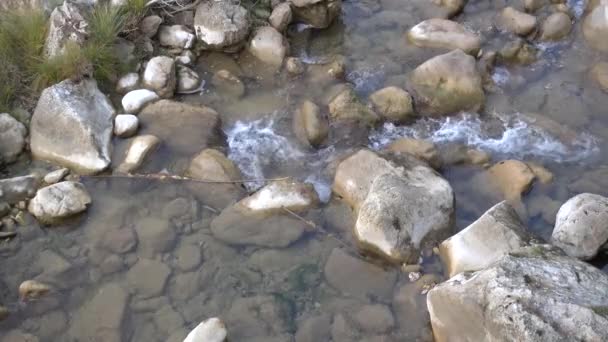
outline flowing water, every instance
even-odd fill
[[[209,85],[199,94],[184,95],[179,101],[208,105],[220,112],[227,141],[226,153],[239,167],[245,179],[258,179],[289,176],[314,184],[323,204],[307,213],[305,218],[318,226],[287,248],[233,247],[215,239],[209,229],[210,221],[228,204],[221,186],[184,181],[117,178],[82,178],[94,201],[87,214],[53,228],[41,227],[28,215],[16,239],[0,242],[0,302],[12,312],[7,320],[0,322],[0,333],[6,341],[25,341],[17,335],[30,334],[43,341],[182,341],[187,332],[205,318],[219,316],[227,323],[230,341],[386,341],[433,341],[424,296],[428,286],[443,280],[441,264],[431,250],[423,253],[419,275],[359,254],[350,231],[354,221],[352,209],[331,196],[332,170],[337,160],[353,149],[364,147],[379,150],[398,137],[412,137],[431,140],[444,150],[461,143],[491,153],[493,162],[513,158],[542,164],[556,176],[551,184],[535,184],[520,209],[530,230],[542,238],[550,237],[556,211],[567,198],[584,191],[608,195],[608,151],[604,142],[608,135],[608,98],[588,76],[589,67],[606,57],[587,48],[579,28],[584,2],[577,0],[567,2],[576,16],[573,32],[563,42],[537,45],[541,57],[528,66],[498,65],[491,76],[497,87],[487,98],[483,113],[463,113],[442,119],[422,119],[401,126],[389,123],[371,129],[368,136],[342,136],[340,131],[332,131],[329,143],[316,150],[300,145],[291,130],[291,116],[303,98],[323,105],[337,82],[315,74],[315,66],[339,53],[347,59],[346,78],[362,98],[387,85],[405,86],[406,74],[438,52],[431,49],[420,49],[407,44],[403,34],[430,13],[426,0],[344,1],[341,19],[325,31],[292,24],[288,31],[292,54],[309,63],[309,73],[302,77],[289,77],[269,70],[244,52],[239,57],[204,52],[196,67],[210,85],[212,72],[226,68],[245,80],[248,94],[241,99],[223,98]],[[449,180],[456,193],[456,232],[469,224],[500,199],[486,185],[481,167],[456,165],[443,168],[440,173]],[[484,48],[499,47],[508,39],[492,28],[495,14],[510,1],[471,0],[456,20],[483,36]],[[36,278],[53,286],[50,294],[36,301],[21,302],[16,291],[21,281]],[[156,158],[167,163],[149,171],[181,174],[190,156],[177,156],[170,148],[159,151]],[[523,118],[530,111],[565,125],[557,130]],[[123,152],[126,142],[116,141],[116,156]],[[250,192],[263,185],[262,181],[246,184]]]

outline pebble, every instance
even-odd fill
[[[35,300],[40,298],[45,295],[50,291],[50,287],[43,283],[33,280],[26,280],[20,284],[19,289],[20,300]]]
[[[138,118],[134,115],[130,114],[120,114],[115,117],[114,122],[114,134],[119,137],[123,138],[127,138],[132,136],[136,133],[139,126],[139,122]]]
[[[44,178],[44,182],[48,184],[54,184],[60,181],[69,174],[70,170],[67,168],[62,168],[48,173]]]

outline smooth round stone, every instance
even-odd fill
[[[134,115],[130,114],[120,114],[115,117],[114,122],[114,134],[119,137],[126,138],[133,136],[136,132],[139,126],[139,122],[138,118]]]

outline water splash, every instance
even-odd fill
[[[495,156],[516,158],[520,159],[533,158],[558,162],[573,162],[587,159],[599,151],[597,139],[588,133],[579,133],[573,141],[566,142],[537,126],[529,124],[518,115],[509,117],[497,117],[502,124],[501,132],[492,135],[488,132],[479,116],[470,114],[463,114],[459,116],[439,119],[422,119],[409,126],[396,126],[390,122],[385,124],[370,135],[370,147],[378,150],[396,139],[403,137],[407,137],[430,140],[437,144],[460,143],[490,152]]]
[[[265,169],[277,163],[284,162],[291,159],[300,157],[304,154],[298,147],[293,145],[286,137],[276,134],[273,129],[274,121],[270,119],[262,119],[246,123],[238,120],[233,127],[225,132],[229,149],[228,157],[238,165],[241,171],[247,178],[256,179],[264,179]],[[249,190],[253,190],[263,186],[263,182],[253,182],[248,184]]]
[[[328,163],[335,154],[333,146],[318,150],[305,150],[288,138],[278,133],[275,127],[275,121],[271,119],[260,119],[250,122],[237,121],[234,126],[225,131],[229,148],[228,157],[235,162],[245,176],[252,179],[264,179],[271,171],[285,165],[297,163],[298,167],[297,174],[281,174],[281,176],[292,176],[296,178],[308,177],[304,181],[312,183],[322,201],[328,201],[331,194],[330,186],[331,182],[323,173]],[[264,182],[260,181],[246,184],[249,190],[253,191],[263,186]]]
[[[503,67],[495,67],[491,76],[493,81],[496,85],[501,86],[501,87],[507,85],[511,76],[511,74],[507,68]]]

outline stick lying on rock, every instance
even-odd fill
[[[165,174],[129,174],[125,175],[97,175],[81,176],[87,178],[107,178],[130,179],[145,179],[168,180],[190,181],[192,182],[214,184],[232,184],[245,183],[266,182],[279,181],[288,179],[289,177],[274,178],[252,179],[244,179],[229,181],[200,180],[181,176]]]

